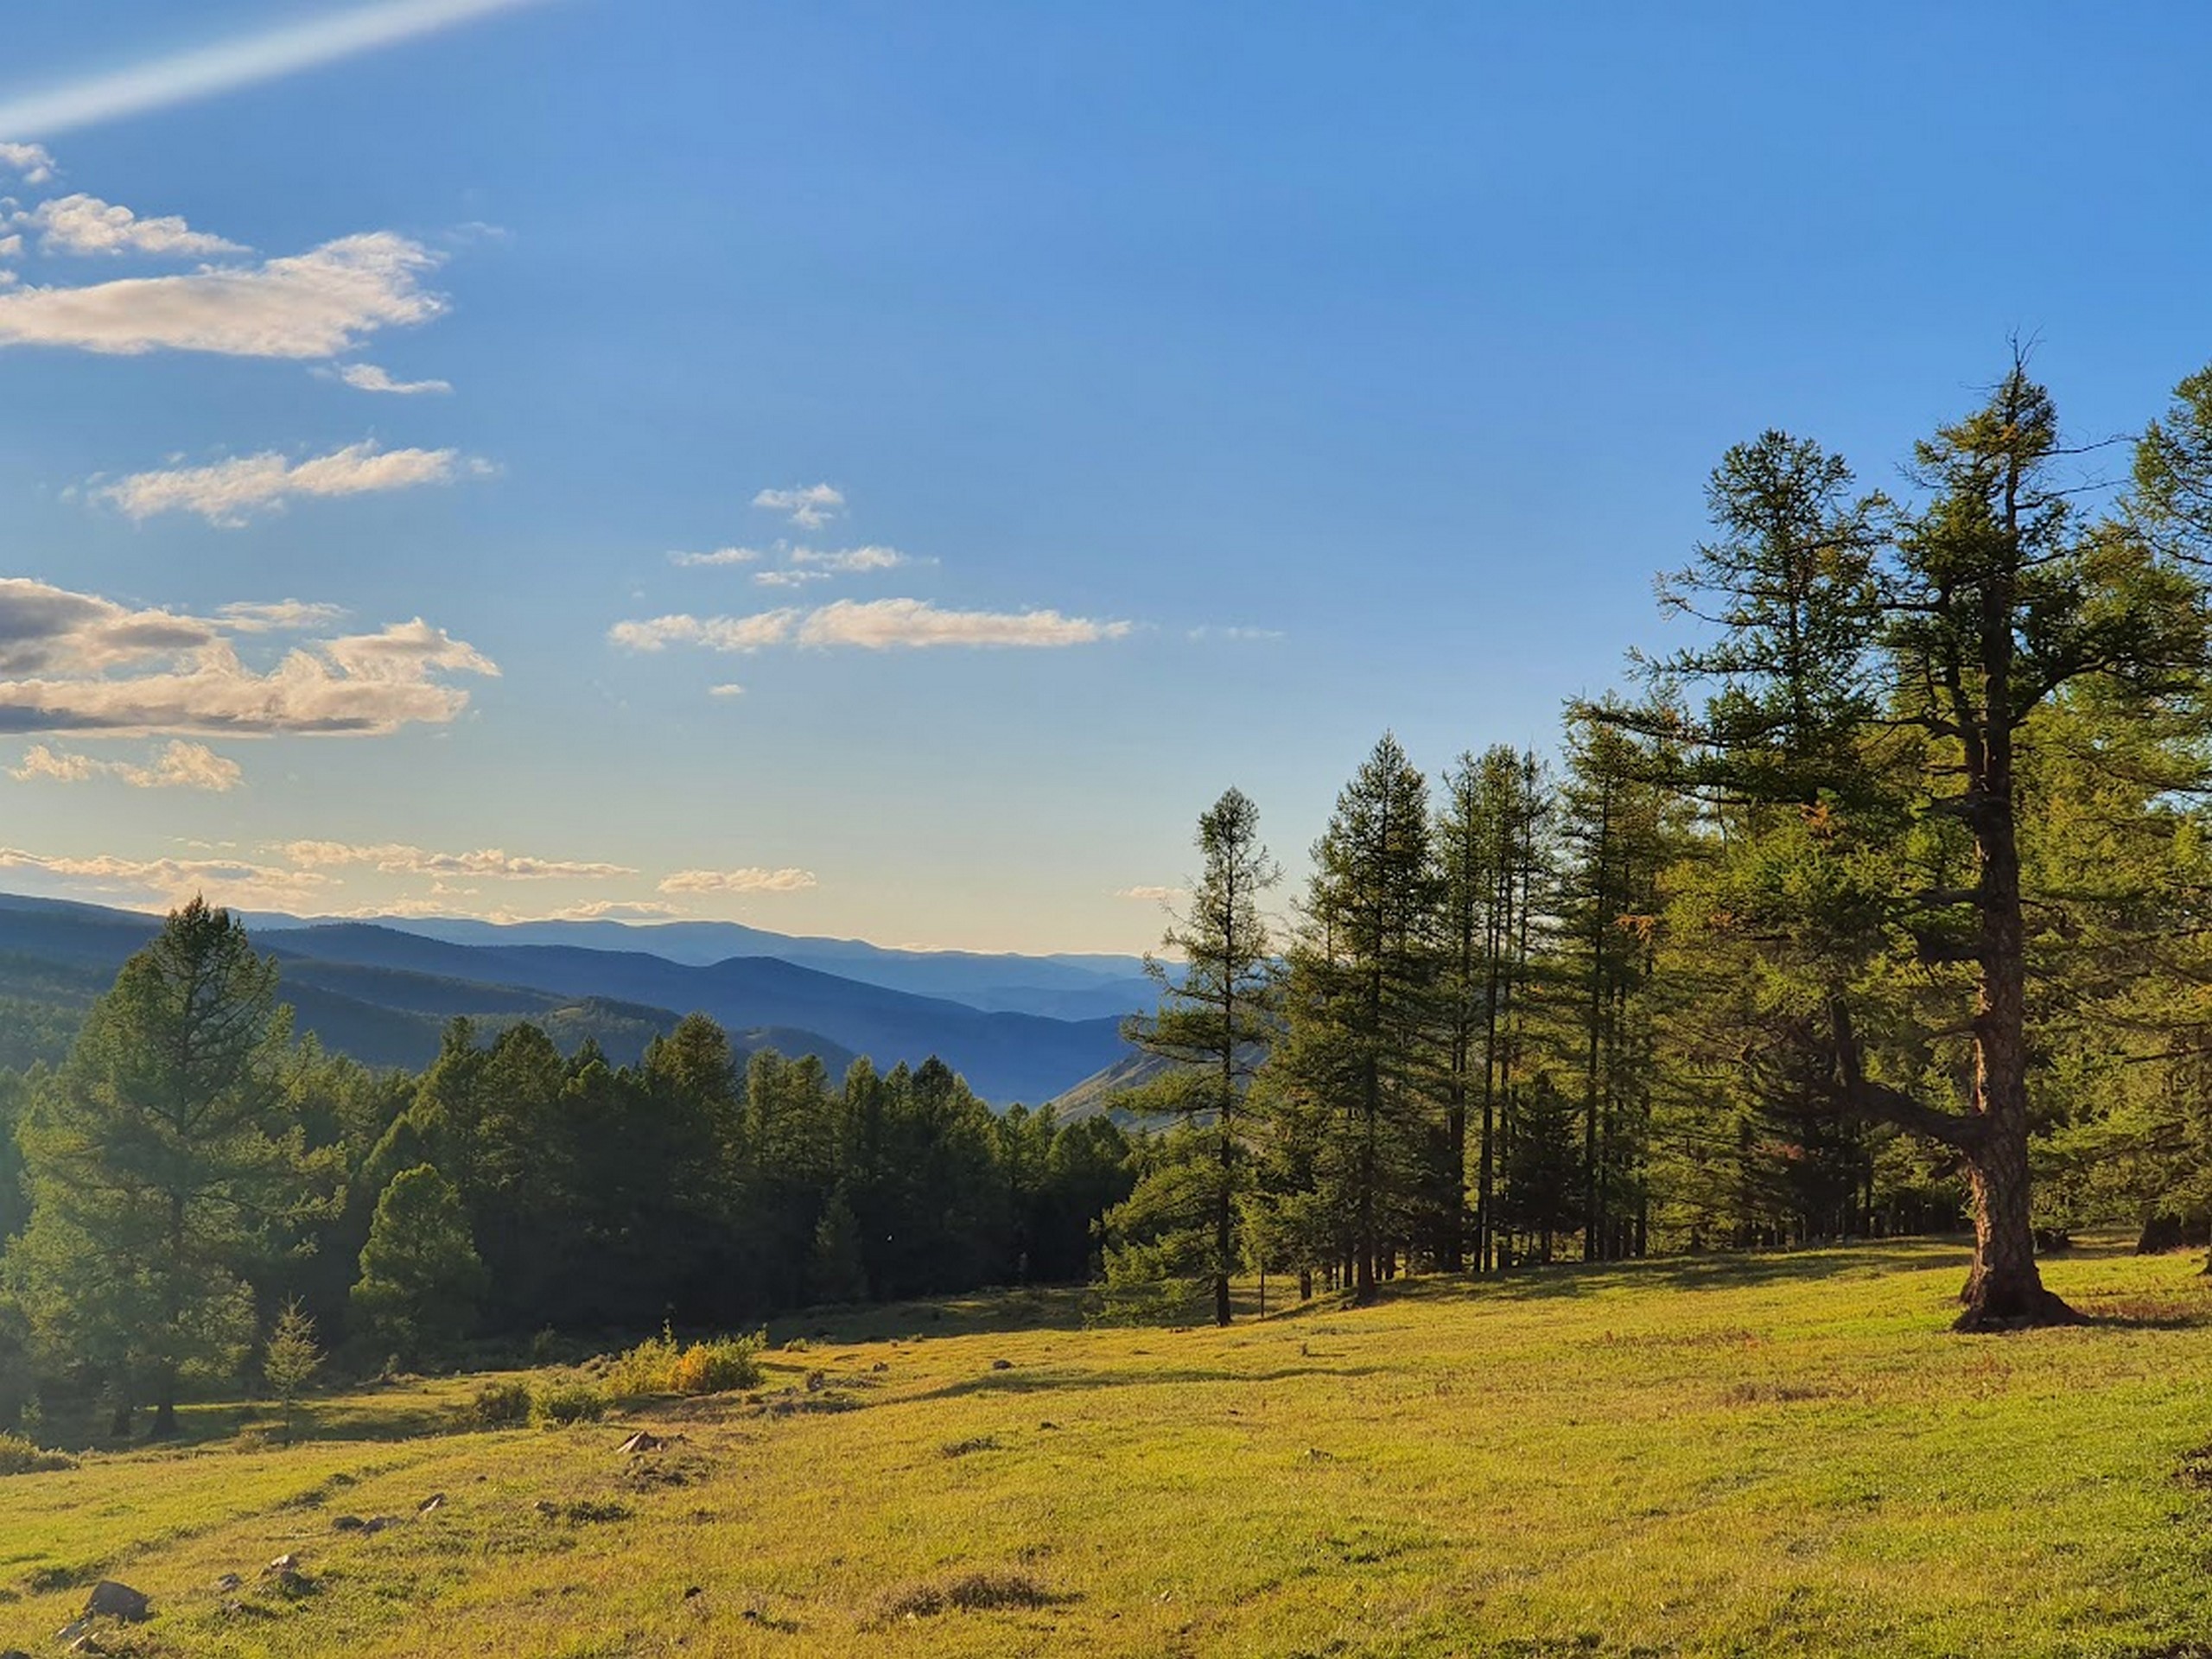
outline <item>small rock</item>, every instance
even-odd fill
[[[399,1523],[396,1516],[378,1516],[367,1520],[361,1529],[365,1535],[372,1535]]]
[[[270,1561],[263,1570],[262,1577],[272,1577],[297,1573],[300,1563],[299,1558],[296,1554],[286,1553]]]
[[[550,1501],[542,1499],[536,1502],[533,1506],[535,1512],[541,1516],[550,1517],[557,1513],[556,1506]]]
[[[659,1449],[665,1442],[645,1430],[639,1430],[624,1441],[618,1448],[620,1452],[633,1455]]]
[[[233,1573],[226,1573],[215,1580],[213,1587],[219,1594],[233,1592],[242,1587],[244,1581],[239,1574]]]
[[[108,1652],[90,1632],[78,1636],[69,1645],[67,1650],[71,1653],[94,1656],[102,1655]]]
[[[333,1522],[333,1530],[342,1533],[365,1530],[369,1524],[361,1517],[352,1515],[344,1515],[335,1518]]]
[[[418,1515],[429,1515],[441,1509],[446,1503],[446,1496],[441,1492],[433,1495],[418,1507]]]
[[[1039,1427],[1041,1431],[1057,1431],[1059,1427],[1059,1424],[1051,1420],[1044,1420],[1039,1422]]]
[[[703,1593],[702,1586],[694,1585],[686,1587],[683,1593],[683,1599],[688,1600],[699,1597]],[[0,1659],[6,1659],[6,1656],[0,1656]]]
[[[821,1391],[827,1384],[826,1373],[819,1369],[808,1373],[804,1381],[806,1390],[810,1393]]]
[[[86,1617],[102,1616],[112,1617],[131,1623],[142,1622],[150,1617],[150,1604],[147,1595],[117,1581],[101,1580],[92,1588],[85,1610]]]
[[[886,1373],[889,1368],[887,1361],[878,1360],[873,1363],[870,1369],[873,1373]]]
[[[1001,1358],[997,1358],[991,1362],[990,1369],[995,1371],[1003,1371],[1014,1369],[1013,1362]]]

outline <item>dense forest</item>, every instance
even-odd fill
[[[1198,821],[1197,872],[1154,963],[1160,1006],[1127,1032],[1145,1058],[1105,1116],[991,1109],[939,1061],[885,1071],[760,1053],[741,1066],[722,1029],[695,1014],[626,1067],[519,1023],[486,1040],[460,1020],[424,1071],[374,1071],[292,1039],[275,971],[232,917],[195,901],[121,972],[59,1065],[0,1077],[0,1428],[40,1396],[102,1402],[120,1429],[144,1406],[162,1432],[193,1379],[235,1377],[289,1306],[364,1367],[440,1363],[472,1337],[734,1324],[811,1303],[892,1299],[997,1284],[1101,1279],[1112,1315],[1230,1320],[1231,1278],[1257,1270],[1369,1300],[1389,1277],[1972,1226],[1978,1245],[1961,1325],[1983,1329],[2074,1317],[2041,1287],[2034,1257],[2082,1226],[2123,1223],[2162,1245],[2202,1238],[2212,1208],[2206,784],[2212,775],[2212,370],[2190,378],[2129,448],[2069,445],[2050,397],[2017,359],[1981,406],[1915,447],[1899,497],[1868,490],[1817,443],[1772,431],[1727,452],[1710,481],[1713,536],[1660,590],[1691,643],[1632,659],[1628,691],[1571,705],[1555,757],[1500,746],[1463,754],[1433,781],[1386,734],[1340,792],[1301,893],[1286,894],[1253,802],[1232,787]]]

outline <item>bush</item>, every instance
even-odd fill
[[[531,1396],[531,1418],[542,1426],[559,1426],[600,1420],[609,1404],[606,1395],[587,1382],[575,1380],[545,1383]]]
[[[481,1383],[462,1413],[470,1427],[488,1429],[521,1425],[531,1421],[533,1405],[531,1390],[527,1382],[518,1379]]]
[[[24,1437],[12,1433],[0,1433],[0,1477],[68,1469],[75,1466],[75,1460],[64,1454],[45,1451]]]
[[[635,1396],[659,1394],[700,1395],[753,1387],[761,1378],[759,1357],[766,1344],[765,1332],[745,1338],[726,1338],[682,1345],[666,1326],[661,1334],[612,1358],[604,1371],[608,1388],[617,1395]]]

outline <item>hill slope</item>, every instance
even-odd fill
[[[2192,1258],[2076,1255],[2048,1265],[2053,1287],[2113,1325],[1973,1339],[1943,1331],[1967,1255],[1959,1244],[1898,1243],[1844,1250],[1530,1272],[1487,1284],[1417,1280],[1366,1312],[1326,1306],[1221,1331],[1084,1330],[1071,1297],[1045,1294],[793,1321],[771,1339],[812,1332],[809,1352],[772,1352],[766,1395],[654,1403],[577,1430],[450,1433],[444,1414],[473,1384],[415,1382],[310,1406],[311,1443],[289,1451],[234,1449],[235,1409],[192,1413],[203,1449],[96,1457],[77,1470],[0,1478],[0,1639],[40,1650],[103,1573],[149,1592],[156,1612],[129,1650],[159,1656],[513,1654],[1242,1655],[1842,1656],[1846,1659],[2170,1659],[2201,1653],[2212,1609],[2202,1541],[2212,1518],[2212,1295]],[[296,1552],[313,1592],[287,1598],[257,1576],[261,1563]],[[615,1448],[639,1425],[683,1441],[634,1459]],[[402,1517],[375,1536],[333,1527],[340,1514]]]

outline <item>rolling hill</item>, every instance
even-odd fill
[[[595,949],[571,944],[457,943],[372,923],[311,924],[267,917],[252,925],[257,943],[278,959],[283,997],[296,1007],[297,1028],[368,1064],[419,1067],[435,1054],[444,1022],[462,1014],[492,1030],[523,1019],[542,1024],[567,1048],[590,1037],[618,1061],[634,1060],[652,1037],[695,1009],[717,1019],[740,1048],[818,1054],[834,1073],[863,1052],[884,1067],[939,1055],[992,1102],[1043,1101],[1116,1061],[1122,1049],[1114,1014],[1073,1019],[982,1007],[946,997],[925,996],[766,957],[734,957],[699,964],[634,950]],[[152,915],[61,901],[0,895],[0,1065],[59,1058],[84,1010],[161,925]],[[994,976],[1041,963],[1033,991],[1083,998],[1113,982],[1106,971],[1039,958],[977,958]],[[615,943],[633,936],[621,928],[587,936]]]

